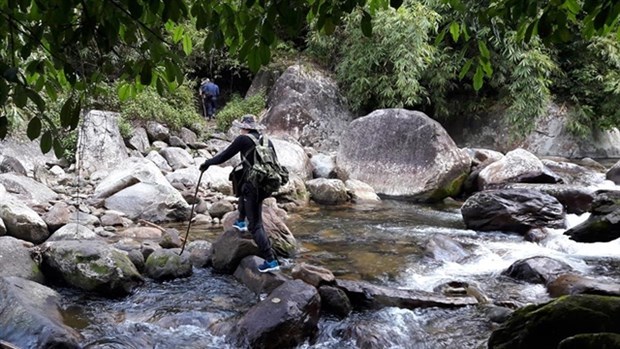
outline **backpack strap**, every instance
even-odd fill
[[[257,146],[265,142],[262,142],[266,136],[260,135],[258,139],[257,139],[251,134],[247,134],[248,137],[253,141],[255,146],[247,151],[242,157],[242,161],[248,165],[249,168],[250,164],[248,160],[247,161],[248,157],[252,151],[255,151],[256,146]]]

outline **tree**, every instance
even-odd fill
[[[207,52],[212,48],[226,47],[255,71],[271,59],[271,47],[279,37],[294,36],[311,29],[330,34],[344,15],[361,8],[361,27],[364,35],[372,35],[371,19],[375,11],[389,7],[399,8],[401,0],[223,0],[217,1],[179,0],[59,0],[51,2],[40,0],[0,0],[0,116],[0,138],[6,137],[10,124],[6,107],[12,107],[33,110],[27,126],[30,139],[41,137],[41,149],[46,152],[53,148],[57,155],[62,154],[62,146],[54,135],[78,127],[84,95],[100,81],[123,80],[118,92],[122,99],[128,98],[147,85],[154,86],[160,91],[173,88],[183,82],[184,74],[180,67],[180,59],[191,52],[195,44],[182,27],[188,23],[208,33],[201,47]],[[516,26],[526,40],[535,33],[551,40],[565,40],[576,22],[583,22],[586,34],[606,33],[617,26],[620,4],[616,1],[552,0],[540,3],[534,0],[489,0],[487,8],[478,14],[482,24],[494,18],[506,26]],[[59,123],[46,116],[46,103],[57,100],[57,90],[67,89],[71,92],[63,103]],[[481,58],[469,67],[490,74],[490,61],[484,46],[473,37],[466,41],[478,46]],[[463,28],[456,21],[445,28],[455,41],[464,36]],[[466,9],[460,0],[442,0],[457,9]],[[481,88],[483,76],[477,71],[473,78],[475,88]]]

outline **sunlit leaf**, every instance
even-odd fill
[[[483,76],[484,74],[482,68],[479,66],[477,66],[476,73],[475,71],[473,82],[473,86],[476,91],[480,90],[483,85]]]
[[[463,66],[459,74],[459,79],[462,80],[469,71],[472,65],[473,61],[473,59],[469,59]]]
[[[450,25],[449,29],[453,40],[455,42],[457,42],[459,38],[460,32],[460,27],[458,23],[454,21],[450,24]]]
[[[186,33],[183,37],[183,43],[182,41],[183,46],[183,50],[186,55],[190,55],[192,51],[193,47],[192,39],[190,34],[188,33]]]

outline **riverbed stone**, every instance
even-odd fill
[[[468,198],[461,208],[462,215],[467,228],[479,231],[504,231],[524,234],[533,227],[565,228],[566,224],[565,213],[563,206],[556,198],[538,191],[529,189],[504,189],[500,190],[486,190],[475,194]]]
[[[46,241],[76,240],[95,240],[100,238],[94,231],[85,226],[81,224],[74,223],[70,223],[65,225],[52,234]]]
[[[509,268],[501,273],[517,280],[525,281],[531,283],[545,284],[560,274],[572,271],[572,267],[561,261],[545,256],[536,256],[518,260],[513,263]]]
[[[337,158],[338,167],[348,174],[350,179],[360,180],[372,186],[380,196],[388,196],[424,202],[431,201],[439,201],[449,196],[457,195],[470,170],[471,159],[464,150],[459,149],[441,125],[423,113],[402,109],[382,109],[352,121],[343,135]]]
[[[244,284],[249,289],[257,295],[264,294],[270,294],[275,289],[290,279],[291,278],[281,273],[262,273],[258,271],[258,266],[264,262],[264,259],[257,256],[248,256],[243,258],[234,273],[235,278]]]
[[[187,251],[180,255],[180,249],[159,249],[150,254],[146,260],[145,265],[145,274],[149,277],[153,279],[162,281],[191,276],[192,274],[192,265],[189,259],[190,254]]]
[[[32,242],[36,244],[41,243],[49,237],[49,232],[46,224],[40,216],[23,202],[11,194],[5,193],[0,201],[0,217],[3,221],[8,235],[15,237],[19,239]]]
[[[620,191],[610,190],[601,190],[595,193],[590,216],[582,223],[567,230],[564,234],[569,236],[571,240],[579,242],[608,242],[620,238]]]
[[[42,215],[42,218],[45,222],[50,232],[54,232],[69,222],[71,213],[73,208],[64,202],[58,202],[51,207],[46,213]]]
[[[547,283],[547,290],[552,297],[558,297],[566,295],[585,294],[591,294],[615,296],[620,296],[620,284],[592,278],[587,276],[578,275],[573,273],[567,273],[558,276]]]
[[[352,201],[356,203],[366,203],[377,202],[381,201],[380,197],[376,193],[374,189],[369,185],[361,181],[353,179],[345,180],[345,186],[350,196]]]
[[[534,183],[557,183],[562,179],[550,170],[533,154],[521,148],[518,148],[509,152],[501,159],[492,163],[486,167],[479,173],[478,180],[478,187],[483,190],[498,187],[496,186],[505,183],[525,182]]]
[[[240,319],[235,328],[233,336],[239,345],[246,347],[271,349],[296,347],[317,333],[320,308],[320,297],[316,288],[307,284],[300,280],[292,280],[286,282],[277,288],[265,299],[253,307]]]
[[[0,239],[0,264],[3,268],[0,268],[0,276],[15,276],[40,283],[45,282],[44,277],[37,264],[31,257],[30,249],[34,244],[8,236],[2,236]]]
[[[61,297],[57,292],[36,282],[16,277],[0,276],[0,283],[0,335],[0,339],[11,343],[20,348],[53,348],[74,349],[83,348],[79,343],[82,339],[79,333],[63,323],[63,318],[60,312]]]
[[[318,178],[305,182],[312,200],[320,204],[331,205],[336,205],[345,203],[350,200],[345,184],[339,179]]]
[[[119,296],[126,295],[132,292],[134,288],[144,281],[126,254],[110,246],[104,242],[77,240],[51,242],[43,244],[41,248],[42,260],[42,269],[46,277],[54,275],[53,279],[59,279],[74,287],[89,291],[96,292],[104,296]]]
[[[48,203],[58,198],[59,195],[45,185],[29,177],[19,175],[12,173],[6,173],[4,174],[0,174],[0,183],[11,193],[29,206],[40,205],[44,207],[50,204]]]
[[[565,208],[567,214],[575,214],[580,215],[591,210],[596,191],[593,187],[588,187],[570,184],[551,184],[529,183],[508,183],[501,185],[501,189],[527,189],[536,190],[550,195],[556,198]]]
[[[302,262],[294,266],[291,272],[291,276],[295,279],[299,279],[307,283],[316,287],[325,284],[327,285],[335,283],[335,277],[332,272],[328,269],[323,267],[317,266]]]
[[[341,319],[346,318],[351,312],[353,308],[350,301],[345,292],[341,289],[337,287],[328,285],[323,285],[318,288],[321,299],[321,311],[325,313],[334,315]]]
[[[491,334],[488,344],[488,349],[549,348],[557,348],[559,343],[566,338],[585,333],[589,334],[600,333],[620,333],[620,323],[616,320],[620,318],[620,297],[616,297],[593,295],[574,295],[560,298],[551,302],[526,306],[515,311],[507,321]]]
[[[557,349],[600,349],[605,348],[609,349],[620,348],[620,334],[616,333],[597,333],[593,334],[587,333],[580,334],[563,339],[558,345]]]
[[[446,297],[425,291],[398,289],[375,285],[362,281],[336,279],[336,286],[345,291],[354,308],[368,309],[369,308],[375,309],[385,307],[397,307],[410,309],[431,307],[448,308],[455,308],[478,304],[478,301],[473,297]]]

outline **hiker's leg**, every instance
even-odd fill
[[[238,211],[239,215],[238,216],[238,220],[245,220],[246,216],[246,210],[244,200],[244,196],[242,192],[240,196],[239,195],[238,206]]]
[[[248,229],[252,235],[253,239],[257,244],[262,256],[265,260],[270,261],[275,259],[272,249],[271,243],[264,229],[262,221],[262,199],[258,198],[258,194],[252,185],[246,183],[243,186],[243,195],[246,213],[248,220]]]

